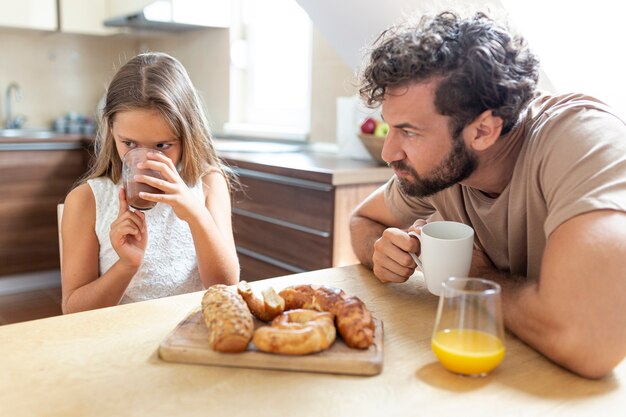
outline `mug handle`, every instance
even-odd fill
[[[420,269],[421,270],[423,271],[423,266],[421,261],[418,256],[414,253],[413,252],[409,252],[409,254]],[[412,231],[408,232],[409,236],[415,237],[420,241],[420,245],[422,243],[421,238],[421,234],[418,234]]]

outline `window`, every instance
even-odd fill
[[[233,23],[231,29],[230,92],[229,122],[224,125],[224,133],[240,136],[292,140],[307,140],[310,123],[310,99],[312,40],[312,24],[307,15],[294,0],[234,0]]]

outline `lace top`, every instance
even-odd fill
[[[120,304],[146,300],[202,290],[203,288],[199,275],[195,250],[190,230],[187,223],[179,219],[168,204],[158,203],[153,209],[144,211],[147,224],[148,241],[141,266],[128,285]],[[108,271],[119,258],[111,244],[109,235],[111,223],[117,218],[119,210],[119,190],[122,184],[115,184],[106,177],[87,180],[94,194],[96,206],[96,218],[95,229],[99,243],[99,271],[100,275]],[[191,192],[203,201],[202,181],[191,187]]]

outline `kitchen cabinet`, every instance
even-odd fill
[[[65,135],[50,139],[16,138],[0,138],[0,228],[0,280],[4,276],[48,270],[59,269],[59,252],[56,210],[57,204],[62,202],[74,184],[87,170],[89,159],[89,143],[78,135]]]
[[[233,227],[241,268],[241,278],[250,281],[276,276],[351,264],[359,262],[352,250],[349,231],[349,217],[352,209],[393,175],[390,168],[378,166],[375,162],[343,159],[328,154],[298,153],[265,154],[261,153],[225,152],[220,154],[236,173],[241,186],[234,194],[233,209]]]
[[[57,5],[57,0],[0,0],[0,26],[6,27],[52,31],[56,31],[58,26]]]
[[[60,16],[60,30],[66,33],[70,33],[96,35],[109,35],[119,33],[119,29],[105,27],[103,23],[109,16],[109,0],[92,0],[88,1],[80,0],[59,0]]]

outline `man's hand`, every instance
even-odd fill
[[[374,244],[374,252],[372,258],[374,275],[382,282],[405,282],[413,273],[417,265],[415,263],[409,253],[410,252],[419,254],[420,248],[419,240],[408,235],[406,231],[396,228],[389,228],[384,230],[383,234]]]

